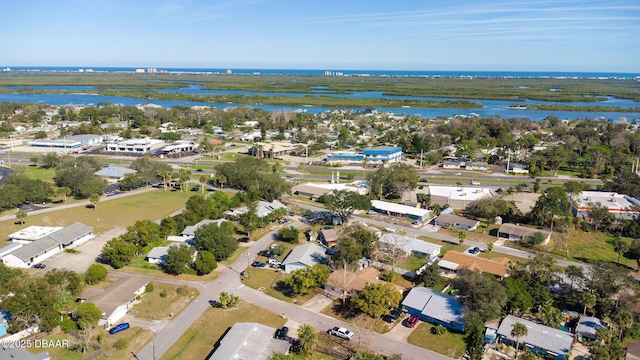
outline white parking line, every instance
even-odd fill
[[[237,288],[240,289],[245,286],[244,285],[244,284],[241,285]]]

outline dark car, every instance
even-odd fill
[[[199,191],[200,189],[200,185],[196,185],[190,190],[193,191]]]
[[[289,331],[288,327],[284,326],[283,327],[277,330],[275,334],[275,338],[280,339],[287,339],[288,331]]]
[[[415,326],[419,320],[418,316],[414,315],[411,316],[411,317],[406,320],[405,325],[410,328],[416,327]]]
[[[383,317],[383,320],[387,322],[392,323],[396,321],[402,313],[402,310],[400,309],[392,309],[391,312]]]
[[[242,237],[238,239],[238,242],[242,242],[246,243],[250,242],[250,238],[248,237]]]
[[[482,251],[479,247],[475,247],[471,249],[470,248],[468,252],[472,254],[476,254],[481,252]]]
[[[254,262],[250,265],[253,267],[263,268],[266,267],[266,263],[262,262]]]
[[[127,329],[131,326],[130,325],[129,323],[123,323],[119,324],[110,329],[109,332],[112,335],[118,333]]]
[[[41,263],[37,264],[36,264],[32,266],[33,268],[38,269],[45,269],[46,267],[46,265]]]
[[[258,252],[258,256],[271,257],[273,254],[274,253],[270,250],[262,250]]]
[[[199,168],[195,170],[197,171],[195,172],[203,172],[203,169]]]

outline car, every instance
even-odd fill
[[[520,186],[525,187],[525,188],[530,186],[528,185],[530,184],[525,183],[521,183]]]
[[[391,309],[390,313],[382,317],[385,322],[391,323],[395,322],[400,316],[402,313],[402,309],[399,309],[397,308],[392,310]]]
[[[471,185],[481,185],[480,182],[473,180],[471,181]]]
[[[44,269],[46,268],[46,264],[39,263],[32,266],[32,267],[36,269]]]
[[[197,171],[195,172],[203,172],[203,169],[199,168],[195,170]]]
[[[463,175],[459,172],[454,173],[455,176],[459,176]]]
[[[236,241],[241,242],[247,243],[250,242],[250,238],[248,237],[242,237],[240,238]]]
[[[266,267],[266,263],[257,261],[251,264],[252,267],[262,268]]]
[[[258,256],[271,257],[273,254],[272,250],[266,249],[268,250],[261,250],[258,252]]]
[[[130,325],[128,322],[124,322],[126,323],[121,323],[115,326],[109,330],[109,333],[112,335],[118,333],[127,329],[129,329]]]
[[[289,328],[285,326],[283,326],[277,330],[275,334],[275,338],[280,339],[287,339]]]
[[[327,332],[331,335],[333,335],[339,337],[346,340],[350,340],[354,337],[354,333],[347,329],[342,327],[334,327]]]
[[[422,178],[418,181],[421,182],[427,183],[428,181],[428,179]]]
[[[272,265],[276,265],[278,266],[282,264],[282,261],[276,258],[270,258],[268,261],[269,264]]]
[[[193,191],[199,191],[200,189],[200,185],[196,185],[190,190]]]
[[[419,191],[420,190],[424,189],[424,186],[418,186]]]
[[[481,252],[482,251],[479,247],[475,247],[470,249],[467,251],[471,254],[476,254]]]
[[[417,323],[419,320],[418,316],[414,315],[411,316],[411,317],[407,319],[405,325],[410,328],[414,328]]]

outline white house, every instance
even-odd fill
[[[431,243],[414,238],[395,234],[388,233],[379,238],[380,247],[387,249],[402,250],[407,257],[412,253],[427,259],[433,259],[439,255],[442,247],[439,245]]]
[[[102,312],[102,317],[99,321],[99,326],[109,327],[118,323],[135,304],[140,301],[136,298],[145,292],[145,288],[150,280],[134,276],[117,278],[117,280],[105,288],[90,287],[84,290],[80,296],[80,301],[88,301],[94,303]]]
[[[310,267],[316,264],[322,264],[326,262],[326,249],[319,245],[309,242],[303,245],[300,245],[294,248],[285,259],[282,264],[283,268],[286,273],[290,273],[296,270],[303,269],[309,266]]]

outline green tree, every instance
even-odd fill
[[[21,209],[16,212],[16,217],[22,226],[25,222],[25,219],[27,216],[28,215],[27,212]]]
[[[97,264],[93,264],[85,271],[85,283],[90,285],[94,285],[106,280],[108,273],[107,269],[103,265]]]
[[[303,353],[308,353],[314,348],[317,341],[317,335],[315,330],[310,324],[304,324],[299,327],[298,332],[298,336],[301,348]]]
[[[298,229],[292,226],[281,228],[278,231],[278,238],[282,241],[290,243],[298,243],[299,231]]]
[[[528,328],[524,324],[517,322],[513,324],[512,325],[512,329],[510,333],[510,335],[516,339],[516,347],[515,345],[516,352],[518,352],[521,338],[526,337],[528,334]]]
[[[338,215],[344,223],[348,220],[356,210],[361,210],[365,211],[371,209],[371,202],[367,196],[361,195],[355,191],[345,190],[339,190],[323,196],[322,198],[328,210]]]
[[[477,272],[467,271],[453,280],[454,287],[460,290],[460,295],[464,306],[467,310],[476,314],[484,321],[498,317],[501,313],[507,301],[507,296],[504,288],[494,277],[489,275],[485,276]]]
[[[569,265],[564,269],[564,273],[566,277],[570,280],[570,287],[572,291],[573,289],[573,284],[579,281],[584,280],[584,272],[582,267],[574,265]]]
[[[463,230],[459,230],[461,231],[458,231],[458,235],[459,241],[460,244],[464,243],[467,237],[467,232]]]
[[[224,309],[236,307],[240,302],[240,300],[239,296],[224,291],[219,294],[219,296],[218,303],[220,307]]]
[[[414,190],[417,186],[419,178],[417,171],[413,166],[403,163],[396,163],[388,167],[384,167],[379,169],[374,173],[369,174],[367,178],[369,180],[371,192],[373,194],[378,194],[380,199],[394,198],[393,199],[401,198],[403,193],[410,190]]]
[[[616,263],[619,264],[620,262],[620,258],[622,254],[628,252],[630,248],[630,244],[626,241],[619,237],[615,237],[612,242],[612,244],[614,248],[614,250],[617,254],[617,259]]]
[[[247,205],[247,212],[240,215],[239,223],[245,228],[248,238],[252,231],[257,228],[259,220],[257,214],[258,201],[250,201]]]
[[[533,305],[534,300],[529,291],[528,285],[524,280],[511,277],[508,277],[502,281],[507,297],[507,302],[506,306],[509,313],[518,315],[526,313]]]
[[[586,316],[587,307],[588,308],[594,307],[597,302],[597,297],[595,294],[588,292],[583,292],[581,298],[583,305],[584,303],[584,308],[583,315]]]
[[[77,319],[78,328],[85,329],[91,328],[97,325],[102,316],[102,311],[93,303],[89,302],[85,302],[78,305],[77,309],[74,313]]]
[[[284,280],[285,284],[290,287],[293,294],[300,295],[308,294],[317,288],[324,285],[328,278],[330,271],[325,265],[317,264],[312,267],[293,271],[290,277]]]
[[[636,265],[637,265],[636,271],[640,271],[640,239],[635,239],[633,240],[632,240],[628,251],[624,253],[624,255],[627,259],[634,260],[636,261]]]
[[[167,251],[166,264],[165,262],[164,268],[167,273],[174,275],[179,275],[185,272],[189,268],[191,267],[193,260],[193,255],[195,250],[190,246],[185,244],[181,244],[178,246],[170,246]]]
[[[94,193],[90,196],[89,200],[92,204],[95,210],[96,209],[97,211],[97,205],[100,200],[100,196],[99,195]]]
[[[610,213],[608,207],[600,203],[590,204],[590,209],[586,211],[586,218],[591,226],[595,231],[606,230],[615,220],[614,214]]]
[[[561,187],[552,187],[545,190],[545,191],[538,199],[529,215],[532,221],[540,225],[544,225],[553,228],[554,223],[562,225],[567,224],[571,217],[570,204],[567,194]]]
[[[373,318],[378,318],[389,313],[389,308],[397,308],[402,298],[402,294],[392,285],[387,283],[381,284],[367,284],[364,289],[352,298],[350,303],[357,309]]]
[[[139,187],[143,186],[145,183],[143,179],[138,174],[134,173],[127,173],[129,174],[125,174],[123,178],[119,181],[119,185],[120,189],[125,190],[130,190]]]
[[[544,325],[554,328],[558,328],[562,323],[564,319],[564,316],[560,310],[553,305],[553,300],[549,299],[539,308],[538,313],[538,317]]]
[[[61,187],[55,192],[59,195],[63,196],[63,202],[65,203],[67,202],[67,198],[72,192],[72,190],[68,187]]]
[[[105,260],[112,266],[117,269],[126,265],[134,259],[137,251],[136,245],[121,238],[115,238],[108,241],[104,246],[102,250],[101,257]]]
[[[196,248],[200,251],[205,250],[211,253],[215,256],[216,261],[221,261],[232,255],[238,247],[237,241],[233,235],[234,228],[230,222],[224,222],[219,225],[215,223],[209,224],[201,227],[195,232],[196,244]]]
[[[424,286],[431,288],[437,285],[440,281],[440,268],[436,261],[431,264],[426,266],[421,275],[421,279]]]
[[[623,332],[632,326],[634,322],[633,316],[629,310],[624,308],[620,308],[617,312],[612,315],[612,320],[615,325],[619,330],[619,334],[618,338],[621,342],[623,338]]]
[[[217,268],[217,263],[214,255],[208,251],[202,250],[197,253],[195,262],[194,263],[194,269],[197,271],[198,275],[205,275],[210,273]]]

